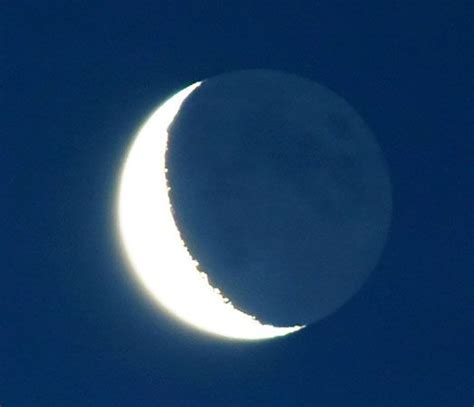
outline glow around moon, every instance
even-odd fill
[[[182,320],[206,332],[230,338],[246,340],[266,339],[289,334],[303,328],[303,326],[279,327],[263,324],[254,317],[236,309],[230,301],[218,289],[211,286],[205,273],[199,270],[199,264],[190,254],[181,236],[173,216],[173,211],[169,197],[169,188],[166,175],[166,154],[168,142],[168,128],[173,121],[183,102],[202,82],[197,82],[177,93],[156,110],[141,128],[132,145],[124,165],[119,187],[118,210],[119,231],[127,254],[133,269],[140,280],[151,295],[170,312]]]

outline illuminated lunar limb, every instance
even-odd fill
[[[190,254],[181,236],[173,216],[169,195],[169,187],[166,176],[166,154],[168,142],[168,128],[179,111],[181,104],[202,82],[197,82],[176,94],[158,108],[144,124],[133,142],[124,164],[119,187],[118,210],[119,229],[122,241],[134,272],[152,297],[178,318],[204,331],[225,337],[246,340],[254,340],[271,338],[286,335],[299,330],[304,326],[279,327],[260,323],[255,317],[238,310],[218,289],[211,286],[205,274],[198,269],[198,263]]]

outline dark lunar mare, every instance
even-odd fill
[[[170,129],[170,141],[167,160],[171,197],[175,218],[188,247],[210,279],[240,309],[274,325],[308,324],[329,315],[347,301],[361,286],[375,266],[385,242],[391,211],[390,182],[384,161],[375,139],[361,118],[346,102],[331,91],[308,80],[287,74],[263,70],[235,72],[206,80],[185,102]]]

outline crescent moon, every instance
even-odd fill
[[[222,294],[219,289],[211,286],[205,273],[199,270],[199,264],[189,252],[175,222],[169,195],[170,188],[167,181],[166,156],[169,135],[168,130],[184,101],[202,82],[196,82],[174,95],[158,108],[146,121],[139,131],[127,155],[120,178],[118,200],[118,217],[119,231],[124,248],[136,276],[153,298],[173,315],[202,331],[224,337],[245,340],[255,340],[272,338],[286,335],[301,330],[304,326],[279,327],[261,323],[258,319],[235,308],[229,299]]]

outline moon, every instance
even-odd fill
[[[389,174],[381,149],[366,123],[348,103],[334,92],[314,82],[291,74],[266,70],[248,70],[225,74],[192,84],[171,97],[148,118],[136,136],[124,163],[119,185],[118,208],[119,231],[123,246],[135,275],[155,301],[179,319],[203,331],[223,337],[245,340],[267,339],[291,334],[332,314],[345,304],[359,291],[378,262],[387,236],[392,206]]]
[[[217,288],[211,285],[205,272],[200,270],[198,261],[194,259],[187,248],[174,219],[169,193],[170,189],[167,179],[166,155],[169,141],[169,129],[186,98],[200,86],[203,82],[196,82],[177,93],[160,106],[146,121],[137,134],[126,157],[119,184],[118,205],[118,217],[119,231],[123,245],[136,276],[153,298],[174,316],[187,323],[205,332],[224,337],[243,340],[256,340],[272,338],[289,334],[302,329],[305,325],[277,326],[262,323],[254,316],[241,311]]]

